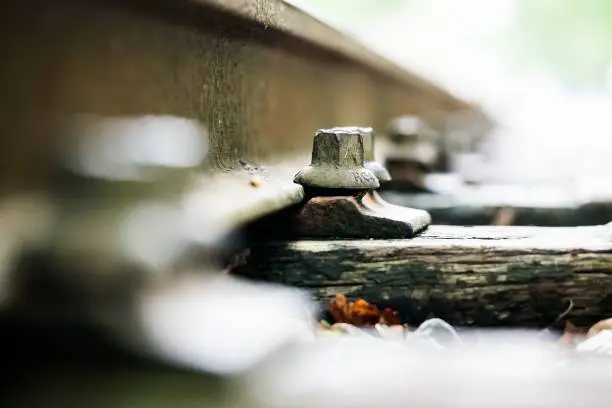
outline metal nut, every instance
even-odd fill
[[[377,162],[375,161],[374,146],[374,140],[373,129],[370,127],[365,127],[363,128],[358,128],[361,133],[363,138],[364,154],[364,167],[372,172],[377,178],[381,182],[387,182],[391,180],[391,177],[387,169]]]
[[[389,138],[396,143],[405,144],[411,144],[416,143],[422,139],[429,131],[426,125],[419,117],[411,115],[399,116],[391,122],[389,128]]]
[[[438,148],[437,141],[439,134],[431,127],[419,117],[411,115],[405,115],[394,119],[390,124],[389,129],[389,138],[394,144],[393,150],[387,156],[387,165],[393,174],[394,172],[391,168],[390,161],[405,164],[420,163],[426,167],[434,165],[438,155]]]
[[[311,164],[298,172],[293,181],[306,187],[329,189],[366,190],[379,188],[379,182],[374,173],[364,167],[364,139],[359,127],[336,127],[328,129],[319,129],[314,136]]]

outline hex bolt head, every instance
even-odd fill
[[[374,147],[374,140],[373,129],[370,127],[365,127],[363,128],[358,128],[361,133],[363,138],[364,154],[364,167],[372,172],[377,178],[381,182],[387,182],[391,180],[391,177],[387,169],[377,162],[375,160]]]
[[[328,129],[319,129],[314,136],[311,164],[298,172],[293,181],[306,187],[324,189],[361,190],[375,189],[379,187],[379,181],[373,173],[364,167],[364,141],[362,132],[356,127],[337,127]]]

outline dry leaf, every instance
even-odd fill
[[[382,312],[374,305],[369,303],[363,299],[358,299],[350,303],[344,295],[338,294],[328,303],[327,311],[332,318],[334,323],[347,323],[357,327],[372,326],[379,324],[389,326],[401,325],[401,320],[399,314],[388,307]]]
[[[348,301],[344,295],[338,294],[335,298],[331,300],[328,306],[328,312],[332,317],[335,323],[349,323],[351,319],[350,318],[350,307]]]
[[[368,303],[368,302],[362,299],[358,299],[353,303],[351,305],[351,315],[353,322],[352,324],[359,326],[368,325],[373,325],[378,323],[381,314],[377,307]]]
[[[390,308],[385,308],[387,309],[384,309],[380,318],[379,323],[381,324],[393,326],[394,325],[399,325],[401,324],[401,320],[398,312],[396,311],[391,310]]]

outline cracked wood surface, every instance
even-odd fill
[[[253,277],[309,289],[316,299],[324,300],[342,292],[351,298],[362,297],[377,304],[396,307],[409,323],[416,323],[434,315],[455,324],[486,326],[544,326],[553,322],[566,307],[570,298],[575,306],[570,318],[578,324],[589,324],[612,313],[612,224],[601,226],[565,228],[543,227],[477,227],[433,226],[412,240],[352,240],[275,242],[252,247],[249,261],[243,273]]]

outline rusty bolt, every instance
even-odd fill
[[[364,167],[364,139],[359,127],[336,127],[328,129],[319,129],[314,136],[311,164],[298,172],[295,177],[294,182],[309,188],[326,189],[367,190],[379,188],[379,181],[373,173]]]
[[[364,154],[364,167],[372,172],[377,178],[381,182],[387,182],[391,180],[391,177],[387,169],[377,162],[375,160],[374,147],[374,140],[373,129],[370,127],[365,127],[363,128],[358,128],[361,133],[363,138]]]

